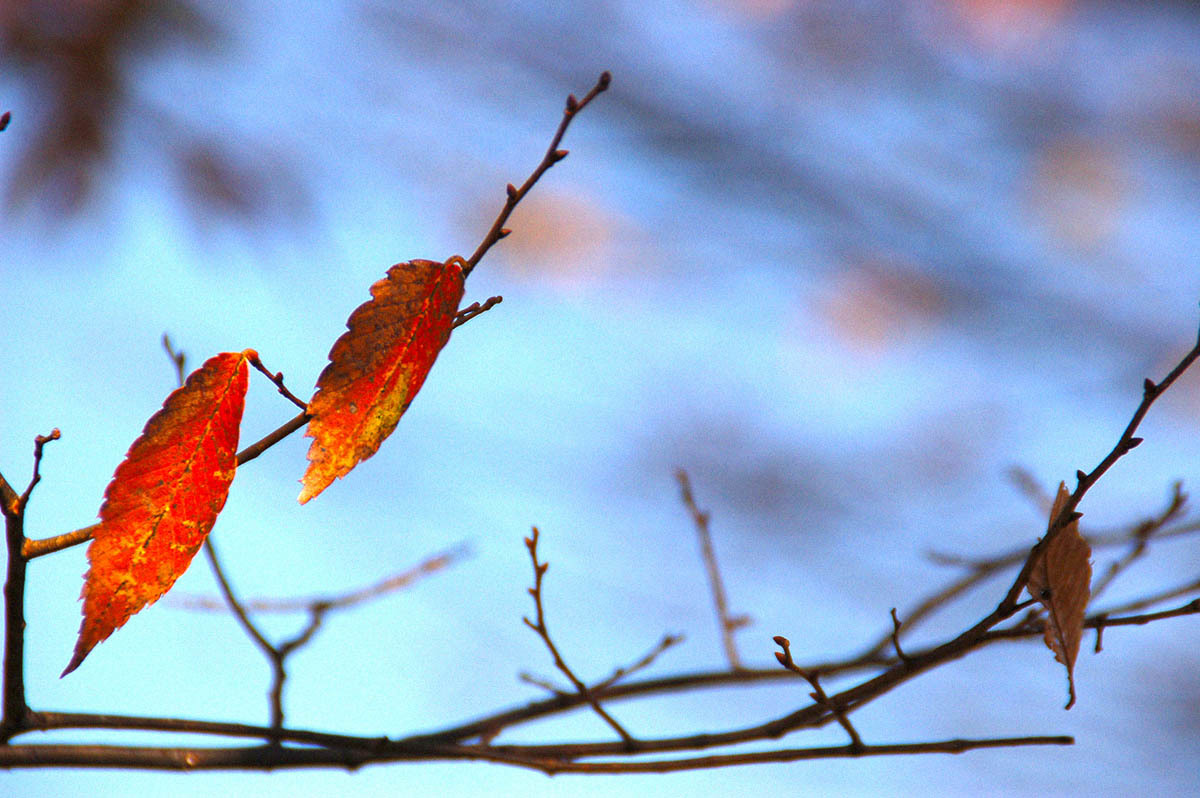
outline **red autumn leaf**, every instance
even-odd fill
[[[442,347],[447,343],[464,289],[463,261],[455,256],[445,263],[417,260],[392,266],[385,277],[371,286],[372,299],[358,307],[347,320],[347,331],[336,341],[329,354],[330,362],[321,374],[307,412],[312,416],[306,434],[314,439],[308,453],[309,465],[304,475],[299,500],[303,504],[352,470],[358,463],[372,456],[393,430],[419,390]]]
[[[1073,678],[1073,669],[1081,643],[1086,609],[1090,599],[1090,585],[1092,573],[1090,562],[1091,548],[1079,532],[1077,521],[1072,521],[1053,538],[1035,562],[1027,582],[1027,591],[1042,604],[1047,614],[1043,638],[1047,646],[1055,655],[1055,659],[1066,666],[1068,676],[1069,700],[1065,708],[1070,709],[1075,702],[1075,688]],[[1061,483],[1050,515],[1051,524],[1065,505],[1070,496],[1065,484]]]
[[[132,615],[162,596],[186,569],[212,527],[225,502],[236,468],[236,452],[248,378],[247,359],[257,355],[250,351],[215,355],[189,376],[185,385],[173,392],[145,426],[142,435],[133,443],[105,492],[98,525],[88,550],[89,568],[82,593],[84,617],[73,657],[63,676],[77,668],[95,645],[106,639]]]

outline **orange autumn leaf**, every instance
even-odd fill
[[[77,668],[91,650],[142,608],[160,598],[184,572],[211,529],[226,500],[235,473],[238,438],[248,380],[247,358],[256,357],[252,349],[215,355],[189,376],[184,386],[174,391],[145,425],[142,435],[133,443],[108,486],[88,552],[89,566],[83,590],[83,620],[73,657],[63,676]]]
[[[329,354],[330,362],[318,378],[316,392],[307,407],[311,420],[305,435],[314,438],[308,453],[309,465],[303,477],[299,502],[305,503],[351,471],[358,463],[372,456],[393,430],[419,390],[442,347],[447,343],[464,289],[463,261],[455,256],[445,263],[417,260],[392,266],[384,278],[371,285],[372,299],[358,307],[347,320],[347,331],[336,341]]]
[[[1073,671],[1081,642],[1086,609],[1090,599],[1090,585],[1092,573],[1090,561],[1091,548],[1079,532],[1077,521],[1072,521],[1053,538],[1035,562],[1027,582],[1028,593],[1043,605],[1047,614],[1043,638],[1047,646],[1055,655],[1055,659],[1067,667],[1069,700],[1065,708],[1070,709],[1076,701]],[[1071,495],[1061,482],[1050,516],[1051,525]]]

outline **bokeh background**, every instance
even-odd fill
[[[468,285],[468,302],[501,293],[505,303],[456,332],[418,399],[380,453],[305,508],[294,502],[308,441],[297,434],[242,470],[214,535],[241,594],[278,597],[357,589],[462,543],[471,557],[404,592],[336,617],[292,663],[287,720],[300,727],[390,736],[438,727],[542,696],[516,673],[553,673],[547,653],[519,619],[530,610],[524,534],[542,527],[550,627],[579,673],[597,679],[634,660],[666,631],[688,635],[651,673],[717,668],[724,663],[694,534],[671,473],[686,466],[712,525],[733,608],[754,620],[738,637],[748,664],[772,662],[771,635],[788,635],[799,660],[851,655],[889,627],[888,616],[958,574],[929,560],[929,550],[982,556],[1033,542],[1045,516],[1005,475],[1020,465],[1046,489],[1099,461],[1125,425],[1146,376],[1160,377],[1195,338],[1200,284],[1200,8],[1197,4],[1052,0],[641,0],[634,2],[281,3],[120,0],[0,2],[0,108],[14,115],[0,142],[0,469],[14,485],[26,480],[34,435],[59,427],[28,515],[28,534],[41,537],[91,524],[115,465],[175,382],[158,338],[168,331],[194,367],[215,352],[253,347],[306,396],[347,316],[392,262],[470,253],[502,202],[505,182],[520,182],[541,156],[569,91],[581,94],[608,68],[614,86],[577,120],[564,145],[573,153],[538,185]],[[1077,706],[1066,714],[1064,673],[1040,643],[997,645],[903,687],[855,717],[868,742],[1050,733],[1075,734],[1076,747],[770,766],[659,777],[556,777],[470,764],[372,767],[363,772],[180,775],[33,771],[0,774],[0,792],[16,795],[387,795],[435,790],[448,795],[930,794],[1182,794],[1200,788],[1200,696],[1194,619],[1109,632],[1102,656],[1080,655]],[[29,585],[28,695],[34,707],[265,722],[268,668],[229,616],[187,612],[169,597],[141,614],[60,682],[76,636],[83,548],[36,561]],[[1142,429],[1148,441],[1102,481],[1082,507],[1091,529],[1118,527],[1160,510],[1176,477],[1193,484],[1200,471],[1200,380],[1193,374],[1162,400]],[[781,714],[806,701],[807,686],[773,686],[611,707],[636,736],[716,729]],[[1167,541],[1108,595],[1114,601],[1196,578],[1197,544]],[[294,411],[254,374],[242,439],[252,442]],[[998,580],[910,641],[944,637],[991,606],[1007,583]],[[597,719],[584,714],[524,731],[520,739],[608,738]],[[180,593],[215,595],[213,578],[200,560],[177,584]],[[794,746],[841,742],[833,729],[787,738]],[[302,618],[265,618],[276,635],[294,632]],[[1098,572],[1116,553],[1096,552]]]

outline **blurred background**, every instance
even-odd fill
[[[215,352],[252,347],[306,397],[347,317],[392,262],[471,253],[501,205],[506,182],[519,183],[543,154],[569,91],[581,96],[606,68],[614,85],[576,120],[564,144],[573,153],[539,183],[467,286],[467,303],[501,293],[505,303],[457,331],[410,411],[379,454],[302,509],[295,501],[308,441],[297,434],[242,470],[214,533],[233,583],[245,597],[338,593],[370,584],[462,543],[471,556],[413,587],[330,622],[292,662],[287,721],[299,727],[392,736],[439,727],[543,696],[515,674],[554,672],[544,647],[522,624],[531,572],[521,538],[541,526],[549,625],[569,662],[589,680],[635,660],[666,631],[688,636],[656,662],[651,675],[724,666],[697,540],[672,475],[684,466],[711,523],[733,610],[754,622],[737,636],[747,665],[771,665],[774,634],[787,635],[800,662],[853,655],[890,627],[890,618],[959,574],[930,560],[930,550],[980,557],[1033,543],[1046,516],[1006,475],[1017,465],[1047,492],[1109,451],[1140,398],[1143,377],[1161,378],[1195,340],[1200,287],[1200,5],[1064,0],[641,0],[634,2],[283,3],[120,0],[0,2],[0,108],[13,114],[0,142],[0,467],[14,486],[26,482],[34,436],[58,427],[27,516],[27,534],[39,538],[92,524],[113,469],[175,382],[158,340],[167,331],[195,368]],[[194,775],[29,771],[0,775],[0,791],[23,795],[389,795],[408,790],[509,795],[874,794],[1061,794],[1181,794],[1200,787],[1200,683],[1195,664],[1197,622],[1187,618],[1106,633],[1102,655],[1080,654],[1077,707],[1065,714],[1066,677],[1040,641],[991,647],[902,687],[854,717],[866,742],[1072,733],[1075,747],[769,766],[661,777],[556,777],[485,765],[385,766],[359,772]],[[268,667],[229,616],[185,611],[172,596],[140,614],[61,682],[75,640],[85,551],[81,546],[30,566],[27,681],[34,708],[267,722]],[[1146,439],[1083,503],[1085,531],[1129,525],[1165,506],[1172,480],[1200,477],[1200,376],[1192,373],[1162,400],[1141,429]],[[807,685],[779,685],[610,706],[636,737],[758,723],[806,703]],[[1197,578],[1198,544],[1186,538],[1163,542],[1107,594],[1111,603]],[[943,639],[994,606],[1009,577],[992,581],[908,642]],[[295,413],[253,374],[242,440],[255,441]],[[522,731],[512,739],[609,739],[609,730],[585,713]],[[177,583],[179,593],[216,595],[202,560]],[[794,746],[842,743],[836,728],[786,738]],[[264,618],[278,636],[294,633],[303,618]],[[100,740],[100,734],[63,733],[25,740]],[[1097,574],[1119,553],[1096,551]],[[132,733],[103,739],[162,744]]]

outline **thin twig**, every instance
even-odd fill
[[[568,96],[561,122],[542,160],[522,185],[518,188],[509,183],[506,189],[506,200],[493,224],[473,254],[466,261],[463,270],[465,276],[470,274],[490,248],[511,232],[504,226],[514,209],[547,170],[567,156],[568,150],[557,149],[572,119],[597,96],[609,87],[612,75],[606,70],[600,76],[597,82],[582,100],[577,100],[573,94]]]
[[[735,632],[749,623],[746,616],[730,617],[725,589],[716,558],[709,527],[710,514],[699,509],[695,501],[688,475],[685,470],[679,469],[676,473],[676,478],[680,486],[683,502],[693,520],[700,544],[702,558],[705,564],[726,657],[732,670],[740,669],[742,665],[736,645]]]
[[[813,689],[811,696],[815,702],[828,710],[837,720],[850,737],[851,741],[850,747],[854,750],[861,752],[866,747],[857,731],[850,721],[844,709],[831,700],[820,685],[818,674],[814,671],[804,669],[795,664],[790,649],[790,641],[784,636],[774,636],[773,641],[780,646],[781,651],[775,653],[776,658],[783,667],[803,677]]]
[[[255,443],[245,448],[237,454],[237,460],[238,467],[256,458],[264,452],[305,425],[312,417],[305,412],[301,413]]]
[[[417,565],[388,577],[374,584],[339,594],[289,598],[268,598],[246,599],[240,602],[246,611],[257,613],[280,613],[311,612],[314,607],[321,606],[327,611],[348,609],[410,586],[423,577],[443,569],[467,556],[470,550],[464,543],[456,547],[429,557]],[[227,611],[229,606],[223,601],[207,597],[173,593],[169,601],[171,606],[193,611]]]
[[[1033,504],[1038,513],[1048,513],[1053,503],[1053,497],[1048,494],[1029,470],[1021,466],[1011,466],[1006,473],[1015,488]]]
[[[459,310],[456,314],[453,324],[453,328],[457,328],[474,318],[486,312],[503,301],[503,296],[492,296],[483,303],[475,302],[466,308]]]
[[[565,690],[552,682],[549,678],[536,675],[526,671],[521,671],[518,675],[518,680],[522,682],[542,689],[555,696],[563,696],[570,695],[571,691]]]
[[[655,646],[633,664],[623,667],[618,667],[610,677],[592,686],[591,691],[595,693],[600,693],[638,672],[647,668],[664,652],[673,646],[683,642],[684,636],[676,634],[665,634]]]
[[[901,648],[899,640],[899,634],[902,624],[897,615],[896,607],[890,608],[890,614],[893,624],[892,639],[892,643],[896,653],[901,661],[907,661],[907,657]]]
[[[286,673],[283,666],[284,655],[270,642],[251,620],[234,593],[224,573],[210,535],[205,541],[204,549],[221,592],[229,608],[243,629],[272,665],[273,678],[269,696],[270,720],[272,730],[282,729],[284,718],[282,697]],[[278,742],[278,737],[270,737],[271,741]]]
[[[99,525],[95,524],[49,538],[25,540],[22,550],[26,558],[31,559],[66,549],[89,541],[93,532]],[[237,462],[239,466],[256,458],[264,452],[305,425],[311,417],[303,412],[255,443],[245,448],[237,454]]]
[[[225,603],[247,634],[266,655],[272,656],[277,653],[275,648],[251,620],[247,612],[235,595],[222,567],[210,535],[205,541],[205,552]]]
[[[265,367],[256,352],[249,357],[249,361],[252,366],[262,373],[276,385],[278,392],[299,408],[302,412],[307,412],[307,403],[297,397],[288,390],[284,383],[284,376],[282,372],[272,372]]]
[[[176,350],[173,346],[168,334],[164,333],[162,337],[162,344],[176,371],[178,385],[182,386],[185,382],[186,366],[186,354],[181,350]]]
[[[571,683],[579,694],[589,703],[598,716],[602,718],[621,738],[627,748],[635,745],[634,739],[601,705],[598,700],[584,683],[575,675],[560,654],[550,635],[546,624],[542,592],[542,582],[549,565],[539,561],[537,551],[540,532],[535,525],[530,537],[523,539],[530,556],[534,573],[534,584],[528,590],[535,604],[536,623],[525,616],[522,620],[527,626],[539,635],[553,658],[555,665]]]
[[[1185,596],[1200,591],[1200,579],[1193,579],[1181,585],[1165,589],[1141,598],[1132,600],[1108,608],[1104,611],[1111,614],[1123,614],[1143,610],[1181,596]]]
[[[41,481],[40,466],[45,445],[50,441],[61,439],[61,434],[59,428],[54,428],[47,436],[39,435],[35,437],[35,446],[32,476],[30,481],[18,500],[20,511],[23,511],[35,486]]]
[[[630,665],[618,667],[608,678],[592,685],[588,690],[594,695],[599,695],[614,685],[651,665],[663,652],[685,640],[682,635],[666,634],[646,654]],[[555,695],[563,695],[567,693],[548,679],[522,671],[517,677],[522,681],[542,688]]]
[[[1150,538],[1183,511],[1188,497],[1182,490],[1182,482],[1176,481],[1172,487],[1171,497],[1166,508],[1157,516],[1147,519],[1135,527],[1131,536],[1132,545],[1124,556],[1112,562],[1106,572],[1091,588],[1091,600],[1093,601],[1111,585],[1118,575],[1144,554],[1147,548]]]

